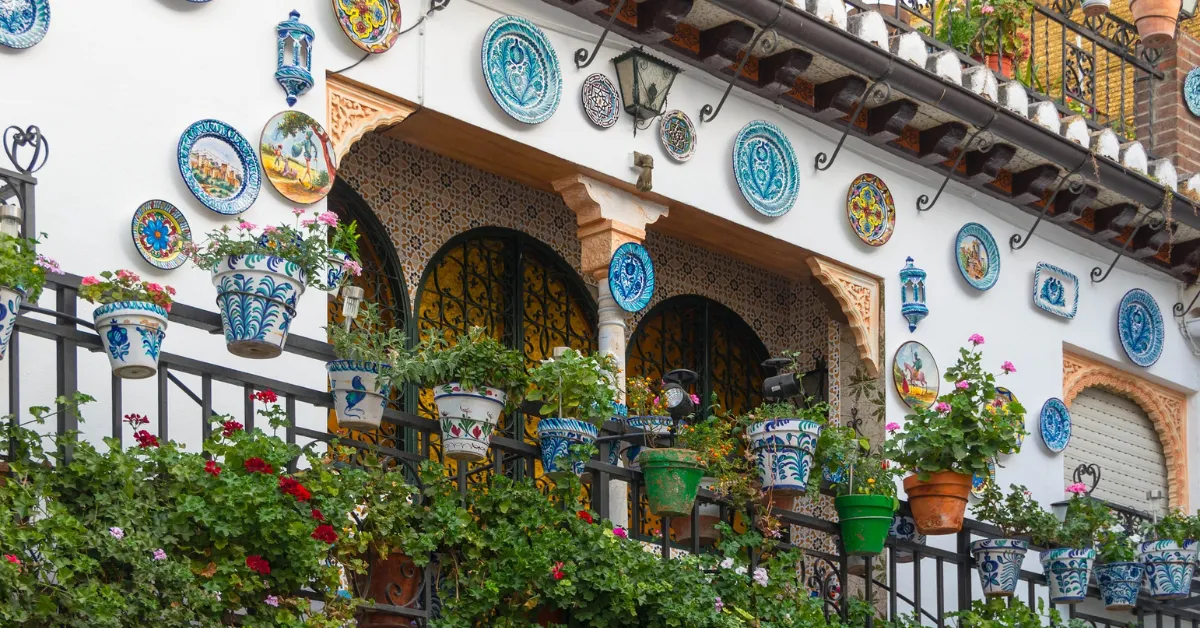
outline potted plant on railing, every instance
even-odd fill
[[[564,476],[568,471],[559,467],[559,459],[565,455],[572,446],[594,444],[598,434],[598,425],[608,418],[613,407],[616,364],[611,355],[584,355],[572,349],[566,349],[561,355],[544,360],[529,372],[530,388],[526,395],[527,400],[541,402],[539,413],[543,417],[537,424],[537,433],[541,446],[544,473],[552,478]],[[571,469],[577,475],[583,474],[584,466],[582,460],[571,463]]]
[[[973,511],[977,518],[990,522],[1001,529],[1002,537],[973,541],[971,545],[984,595],[988,597],[1013,597],[1020,578],[1021,566],[1029,546],[1028,538],[1033,529],[1056,523],[1052,514],[1041,507],[1024,486],[1010,485],[1010,492],[1006,495],[993,483],[989,483],[985,489],[981,501],[973,506]]]
[[[640,429],[647,433],[647,438],[652,438],[652,435],[667,434],[671,427],[671,418],[668,412],[666,400],[661,393],[661,383],[652,378],[629,378],[626,382],[626,404],[629,415],[622,420],[630,427]],[[637,468],[636,460],[642,449],[641,445],[629,444],[624,453],[631,468]],[[698,405],[698,399],[694,402]]]
[[[711,414],[703,419],[695,419],[679,427],[678,443],[682,447],[696,452],[705,469],[704,477],[700,478],[699,487],[713,492],[719,497],[727,497],[731,502],[746,503],[755,492],[751,489],[748,471],[753,471],[743,456],[736,454],[741,440],[736,431],[736,424],[723,415]],[[701,544],[715,543],[720,537],[717,526],[721,520],[720,506],[714,503],[702,503],[696,508],[695,529]],[[691,541],[693,530],[693,520],[688,518],[671,519],[671,526],[680,545]]]
[[[309,285],[324,290],[336,288],[327,284],[329,260],[335,248],[357,259],[357,231],[355,223],[341,224],[333,212],[314,213],[312,217],[300,219],[304,211],[296,208],[297,225],[265,226],[257,236],[255,224],[243,221],[234,229],[226,225],[207,234],[207,243],[183,245],[197,266],[210,271],[217,294],[216,300],[228,349],[235,356],[259,359],[274,358],[281,354],[300,297]],[[351,259],[342,263],[349,274],[361,274],[361,267]]]
[[[904,427],[885,442],[885,457],[912,473],[903,482],[918,531],[927,535],[952,534],[961,529],[973,475],[987,476],[989,463],[1002,453],[1016,451],[1024,433],[1024,409],[1016,400],[1006,403],[996,395],[995,377],[981,367],[981,354],[977,347],[985,342],[982,336],[975,334],[970,339],[973,347],[960,349],[959,360],[945,372],[945,380],[953,384],[950,392],[943,395],[932,405],[915,409],[907,417]],[[1004,373],[1015,372],[1013,365],[1006,361],[1001,368]]]
[[[1129,7],[1143,45],[1148,48],[1161,48],[1173,41],[1178,18],[1182,5],[1182,0],[1130,0]]]
[[[844,471],[833,485],[834,505],[838,515],[843,546],[848,556],[875,556],[882,553],[898,505],[895,494],[895,478],[897,471],[892,464],[867,450],[855,448],[850,451],[845,464]]]
[[[1145,570],[1143,565],[1138,559],[1138,547],[1142,536],[1128,531],[1114,520],[1112,525],[1100,530],[1097,537],[1097,563],[1094,570],[1099,587],[1106,609],[1112,611],[1130,610],[1136,607],[1138,596]]]
[[[333,397],[335,414],[340,428],[362,431],[379,429],[393,383],[392,369],[399,362],[411,362],[405,349],[407,337],[401,328],[385,326],[377,304],[367,303],[362,305],[359,315],[356,319],[347,319],[344,326],[328,326],[327,331],[336,359],[327,363],[329,382]]]
[[[971,56],[1006,78],[1012,78],[1018,62],[1030,57],[1030,20],[1034,6],[1033,0],[995,0],[969,3],[969,11],[957,0],[940,0],[936,5],[938,30],[937,39],[948,43],[955,48]]]
[[[1145,565],[1146,579],[1151,597],[1156,600],[1168,600],[1186,597],[1190,594],[1191,584],[1199,546],[1197,542],[1199,522],[1196,517],[1184,515],[1176,510],[1146,527],[1146,540],[1139,547],[1141,561]]]
[[[646,447],[641,450],[635,460],[642,470],[650,512],[656,516],[676,518],[691,515],[697,492],[706,468],[697,450],[679,446],[678,436],[685,417],[690,417],[699,408],[698,397],[686,388],[698,378],[695,372],[680,369],[669,373],[663,379],[671,381],[649,401],[652,408],[658,402],[664,412],[671,404],[667,434],[648,432],[645,436]],[[670,442],[670,447],[658,447],[663,442]],[[653,394],[652,389],[646,389],[643,394]]]
[[[820,432],[827,422],[831,408],[827,403],[808,400],[802,408],[789,401],[765,403],[739,420],[745,426],[750,449],[758,468],[762,490],[785,498],[803,494],[807,491]]]
[[[1036,545],[1047,548],[1040,553],[1039,557],[1049,584],[1049,600],[1055,604],[1074,604],[1082,601],[1086,598],[1091,569],[1096,553],[1094,548],[1100,531],[1109,528],[1115,521],[1107,507],[1100,501],[1086,495],[1087,489],[1082,483],[1076,483],[1066,488],[1073,494],[1067,505],[1064,519],[1060,522],[1057,517],[1043,518],[1036,522],[1031,531],[1032,540]]]
[[[135,272],[123,270],[101,272],[100,277],[90,276],[82,278],[79,296],[88,302],[100,305],[93,312],[95,328],[100,338],[114,375],[125,379],[144,379],[156,374],[161,349],[175,292],[174,288],[143,280]]]
[[[43,289],[47,272],[63,274],[56,262],[36,253],[37,240],[13,237],[7,234],[0,234],[0,359],[4,358],[22,303],[36,303]]]

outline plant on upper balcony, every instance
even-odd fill
[[[1009,604],[1000,599],[994,599],[974,601],[969,609],[950,613],[950,617],[957,619],[959,628],[1043,628],[1048,614],[1050,628],[1089,628],[1089,623],[1073,618],[1064,621],[1057,609],[1051,608],[1047,615],[1044,599],[1038,598],[1038,606],[1036,611],[1028,604],[1020,602]]]
[[[566,472],[560,468],[558,461],[572,446],[593,444],[598,436],[598,428],[613,412],[617,364],[612,356],[607,354],[585,355],[568,348],[557,357],[545,359],[529,372],[530,387],[525,396],[529,401],[542,402],[538,413],[544,417],[537,423],[537,432],[541,446],[543,469],[553,477],[558,477]],[[584,465],[576,461],[570,468],[577,474],[582,473]]]
[[[898,505],[896,498],[895,477],[901,473],[894,465],[870,449],[862,439],[852,440],[841,467],[831,478],[834,495],[834,506],[838,516],[843,546],[848,554],[854,556],[876,556],[882,552]]]
[[[1000,68],[988,60],[989,67],[1010,75],[1015,61],[1027,59],[1030,55],[1030,21],[1035,4],[1033,0],[991,0],[984,2],[969,2],[969,11],[961,0],[938,0],[935,5],[936,23],[938,27],[936,39],[948,43],[954,48],[983,62],[986,55],[993,55],[1007,58],[1004,68]]]
[[[628,426],[643,429],[643,446],[632,446],[629,451],[637,451],[632,460],[643,473],[650,512],[655,516],[682,517],[692,513],[696,495],[707,466],[700,452],[679,443],[678,433],[685,425],[685,420],[694,421],[695,411],[701,409],[698,396],[687,391],[680,382],[674,382],[669,389],[663,381],[650,378],[633,378],[626,382],[628,407],[635,413],[625,420]],[[675,416],[671,415],[668,406],[668,396],[678,394]],[[685,394],[691,403],[691,411],[683,401]],[[642,412],[657,413],[647,415]]]
[[[393,370],[399,365],[402,371],[411,360],[406,349],[407,336],[402,329],[384,323],[378,304],[364,302],[357,317],[344,324],[325,327],[337,359],[326,363],[335,412],[340,427],[357,430],[378,429],[392,386]]]
[[[16,237],[6,234],[0,234],[0,287],[19,290],[27,303],[35,303],[41,294],[45,281],[47,272],[63,275],[58,263],[36,252],[38,240]]]
[[[1111,524],[1099,530],[1097,534],[1097,564],[1095,568],[1096,578],[1106,609],[1112,611],[1129,610],[1136,607],[1139,594],[1144,577],[1145,567],[1139,557],[1141,537],[1137,532],[1128,530],[1114,519]]]
[[[831,407],[826,403],[809,398],[801,406],[789,401],[763,403],[754,410],[738,418],[739,423],[745,430],[748,444],[747,451],[751,452],[757,464],[763,490],[785,497],[795,496],[807,492],[820,432],[827,423]]]
[[[666,398],[662,395],[662,381],[654,378],[646,377],[631,377],[626,380],[626,403],[630,417],[669,417]],[[694,404],[699,405],[699,399],[692,395]]]
[[[100,305],[93,312],[95,328],[100,337],[114,374],[122,378],[139,379],[150,377],[156,373],[160,350],[167,326],[167,317],[173,302],[174,288],[145,280],[132,271],[122,269],[114,272],[104,271],[98,276],[87,276],[82,279],[79,294],[85,301]]]

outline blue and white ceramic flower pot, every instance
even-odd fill
[[[1171,540],[1146,541],[1140,545],[1141,561],[1145,566],[1146,579],[1151,597],[1156,600],[1168,600],[1186,597],[1190,594],[1191,584],[1197,558],[1197,553],[1200,547],[1195,540],[1186,540],[1181,544]]]
[[[19,309],[26,295],[21,289],[0,286],[0,360],[4,359],[19,313]]]
[[[298,264],[279,257],[262,254],[228,257],[212,269],[212,282],[217,290],[217,303],[229,352],[240,357],[259,359],[274,358],[281,354],[299,299],[305,288],[304,271]]]
[[[1086,597],[1091,568],[1095,555],[1095,550],[1091,549],[1082,550],[1078,549],[1060,548],[1041,551],[1040,558],[1050,589],[1050,602],[1056,604],[1073,604],[1083,601]]]
[[[581,420],[565,418],[544,418],[537,423],[537,432],[541,447],[543,470],[546,475],[552,477],[561,477],[571,470],[577,475],[581,475],[585,469],[585,464],[581,461],[575,462],[569,470],[565,468],[566,460],[559,460],[567,455],[571,446],[593,444],[598,436],[598,430],[595,425]]]
[[[775,419],[752,424],[748,429],[748,435],[757,463],[763,488],[781,496],[798,495],[805,493],[813,461],[813,456],[821,426],[813,421],[797,419]]]
[[[673,420],[668,416],[634,416],[623,419],[624,423],[632,428],[639,429],[652,434],[668,434]],[[636,461],[638,455],[643,449],[642,445],[628,444],[624,451],[627,468],[636,469],[640,468]]]
[[[168,313],[164,308],[153,303],[138,301],[122,301],[103,305],[95,309],[93,313],[96,332],[100,337],[114,375],[127,379],[143,379],[156,375],[162,341],[165,336]]]
[[[386,407],[391,385],[387,378],[381,379],[381,374],[386,375],[392,366],[374,362],[347,360],[336,360],[327,363],[327,370],[334,403],[334,408],[339,427],[356,431],[366,431],[378,429],[381,424],[383,414]]]
[[[1011,597],[1015,592],[1019,579],[1021,567],[1028,548],[1028,541],[1016,539],[987,539],[972,542],[971,547],[976,563],[983,592],[986,597]]]
[[[1099,564],[1095,568],[1095,573],[1106,609],[1112,611],[1130,610],[1136,607],[1139,592],[1145,570],[1141,562],[1118,562],[1114,563]]]
[[[463,388],[459,382],[450,382],[434,388],[434,399],[442,429],[443,453],[447,458],[476,462],[486,459],[491,436],[505,407],[506,393],[502,390],[485,386],[479,389]]]
[[[894,515],[892,524],[888,536],[901,540],[923,545],[926,541],[926,536],[917,532],[914,519],[910,516],[898,514]],[[897,548],[893,554],[897,563],[911,563],[915,558],[913,552],[907,549]]]

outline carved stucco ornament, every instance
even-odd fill
[[[327,105],[327,129],[340,161],[357,141],[369,132],[400,123],[417,110],[418,106],[403,99],[336,74],[328,74],[326,83]]]
[[[809,257],[807,262],[815,277],[831,292],[846,316],[862,361],[871,377],[878,377],[880,373],[879,343],[880,331],[880,285],[877,279],[861,272],[824,259]]]

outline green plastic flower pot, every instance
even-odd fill
[[[685,449],[648,449],[642,450],[636,459],[641,468],[646,486],[646,491],[651,513],[661,517],[676,517],[689,516],[692,512],[700,481],[705,473],[696,451]]]
[[[870,556],[879,555],[882,551],[893,520],[895,501],[893,497],[880,495],[847,495],[835,497],[835,507],[839,516],[842,540],[848,555],[857,556]]]

